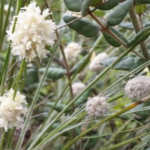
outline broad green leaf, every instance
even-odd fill
[[[115,39],[110,35],[107,33],[105,32],[103,33],[104,37],[109,44],[115,47],[119,47],[121,44]],[[123,42],[127,43],[127,41],[125,37],[118,31],[113,28],[110,28],[110,29],[116,36],[117,34],[117,38],[118,36]]]
[[[121,22],[127,14],[133,4],[133,0],[128,0],[124,2],[119,5],[115,8],[113,12],[110,12],[112,13],[108,16],[107,20],[107,24],[108,26],[112,26],[120,24]]]
[[[141,65],[146,61],[142,59],[137,57],[129,56],[131,57],[126,57],[123,59],[113,67],[113,69],[120,70],[125,70],[130,71],[136,68]],[[106,66],[110,66],[115,60],[117,60],[118,57],[111,57],[113,58],[109,58],[101,62],[102,65],[106,67]]]
[[[92,0],[84,0],[84,1],[81,8],[81,14],[83,17],[86,13],[89,7]]]
[[[142,39],[142,35],[146,34],[149,30],[150,32],[150,26],[148,26],[146,27],[138,33],[128,42],[128,46],[130,46],[134,44],[135,42],[139,41],[139,43],[139,44],[144,41],[150,36],[148,35],[143,38]],[[141,40],[139,40],[139,39],[140,39]]]
[[[64,76],[66,72],[65,70],[61,68],[56,68],[52,67],[48,69],[48,77],[55,80],[62,78]],[[38,70],[40,71],[38,72],[43,73],[45,70],[45,68],[42,68]]]
[[[67,7],[70,11],[80,12],[81,10],[82,2],[83,4],[84,0],[64,0],[65,3]]]
[[[96,25],[92,23],[86,19],[84,19],[76,20],[74,19],[77,19],[77,17],[71,16],[64,16],[63,18],[66,23],[68,23],[74,20],[74,22],[70,23],[68,26],[72,29],[81,34],[87,37],[93,37],[97,35],[99,31],[99,26]]]
[[[115,47],[118,47],[122,45],[110,35],[108,33],[104,32],[103,31],[103,35],[106,41],[111,45]]]
[[[98,9],[103,10],[109,10],[113,8],[119,4],[119,0],[110,0],[106,2],[102,5],[98,7]]]
[[[121,27],[126,29],[133,30],[134,28],[132,24],[133,23],[127,22],[122,22],[118,25]]]

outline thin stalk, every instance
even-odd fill
[[[0,89],[0,95],[3,95],[4,91],[5,88],[4,88],[6,81],[7,74],[8,70],[9,61],[10,57],[10,52],[11,48],[10,47],[10,42],[7,50],[8,51],[7,54],[5,62],[3,67],[2,70],[0,77],[0,86],[1,84]]]
[[[148,95],[148,96],[139,101],[135,103],[130,105],[117,113],[107,118],[102,121],[99,122],[95,125],[85,131],[79,135],[74,139],[67,144],[63,149],[64,150],[69,150],[72,145],[77,141],[80,139],[86,134],[96,128],[100,125],[112,119],[117,117],[122,114],[134,108],[140,104],[150,99],[150,95]]]
[[[135,12],[134,7],[132,7],[129,12],[130,18],[131,20],[133,25],[136,32],[136,33],[140,32],[141,29],[139,23],[137,16]],[[148,59],[149,61],[150,57],[148,53],[148,50],[145,43],[143,41],[140,45],[141,48],[144,56],[146,59],[147,61]],[[149,69],[150,71],[150,66]]]
[[[143,134],[136,137],[122,142],[108,147],[100,149],[98,150],[115,150],[120,147],[127,144],[139,139],[142,138],[142,137],[150,134],[150,132]]]
[[[22,62],[20,70],[16,80],[16,84],[14,89],[14,93],[13,98],[14,100],[18,89],[19,84],[24,70],[25,64],[25,58]]]
[[[2,48],[3,42],[5,35],[6,30],[9,19],[10,12],[12,3],[13,0],[10,0],[9,3],[9,5],[6,18],[5,21],[4,26],[2,32],[3,30],[2,35],[2,37],[0,47],[1,50]]]
[[[12,131],[8,133],[8,139],[7,137],[8,142],[7,140],[8,143],[6,148],[9,148],[7,149],[11,148],[13,139],[14,131],[15,133],[16,128],[15,128],[11,130]]]
[[[42,77],[38,87],[37,89],[31,105],[30,108],[29,112],[25,121],[24,126],[20,135],[20,137],[17,143],[15,150],[20,150],[21,148],[21,146],[23,142],[24,136],[26,132],[30,118],[32,114],[35,103],[36,104],[41,88],[44,81],[47,76],[47,73],[50,65],[53,59],[53,57],[56,51],[56,49],[55,49],[53,54],[51,58],[51,60],[50,58],[47,64],[46,69]]]
[[[0,14],[0,47],[3,47],[1,46],[2,44],[2,39],[3,25],[3,17],[4,13],[3,15],[4,11],[3,13],[4,9],[4,1],[6,0],[1,0]],[[1,52],[1,48],[0,50]]]
[[[102,28],[101,31],[104,32],[108,33],[110,35],[115,39],[122,45],[126,48],[127,48],[127,44],[123,41],[116,35],[110,30],[109,29],[109,28],[103,25],[97,18],[93,13],[89,13],[89,14],[101,27]],[[133,50],[134,53],[143,59],[144,59],[142,55],[139,53]]]
[[[35,150],[39,149],[50,141],[57,137],[58,136],[56,136],[58,132],[66,127],[71,124],[71,126],[73,122],[74,123],[76,121],[80,122],[78,121],[80,120],[84,117],[86,113],[84,112],[80,114],[79,113],[79,117],[78,115],[76,120],[76,117],[75,119],[71,119],[63,125],[60,125],[60,127],[54,130],[47,136],[39,143],[38,143],[34,149],[31,150]]]
[[[55,120],[52,120],[50,124],[47,125],[37,137],[33,142],[28,149],[28,150],[32,150],[32,148],[33,148],[36,143],[37,145],[37,143],[44,134],[51,126],[67,109],[83,94],[89,89],[102,77],[116,64],[126,55],[136,46],[134,45],[126,51],[112,64],[108,67],[98,76],[85,88],[87,89],[85,89],[76,97],[59,113],[54,119]]]
[[[88,60],[88,57],[90,57],[96,46],[97,44],[98,46],[98,44],[102,39],[102,35],[100,35],[96,41],[95,41],[93,46],[90,50],[90,53],[88,54],[89,56],[88,55],[87,60],[84,61],[79,67],[76,71],[71,80],[72,82],[76,76],[81,68],[83,67],[84,63]],[[65,93],[68,88],[68,84],[70,83],[68,83],[61,94],[60,95],[56,101],[54,106],[49,113],[48,116],[44,122],[41,130],[43,130],[43,129],[46,125],[46,124],[50,122],[50,116],[53,110],[57,104],[59,100]]]
[[[72,88],[71,77],[69,68],[66,58],[63,48],[63,47],[60,43],[60,48],[63,58],[65,65],[65,66],[67,73],[68,83],[70,90],[70,96],[72,100],[73,98],[73,92]],[[55,31],[56,33],[57,39],[60,39],[59,35],[57,30]],[[50,8],[46,0],[45,1],[46,3],[48,8],[50,9]],[[50,14],[51,19],[54,20],[52,15]],[[73,108],[74,110],[74,106],[73,104]]]
[[[123,93],[120,94],[107,100],[108,103],[109,101],[109,103],[123,97],[125,94]]]
[[[16,66],[17,62],[16,63],[16,59],[17,58],[13,57],[10,64],[12,64],[9,66],[11,66],[10,70],[8,72],[8,79],[7,80],[8,84],[7,89],[9,90],[12,86],[12,85],[14,78],[13,77]]]
[[[0,146],[0,150],[3,150],[3,146],[5,138],[6,132],[4,132],[1,138]]]

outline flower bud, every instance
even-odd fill
[[[89,66],[89,69],[93,71],[98,71],[102,69],[104,67],[99,63],[102,61],[108,58],[108,55],[105,53],[101,53],[97,55],[92,61]]]
[[[75,97],[80,94],[80,92],[84,90],[85,86],[86,85],[80,82],[77,82],[72,85],[73,93],[74,97]]]
[[[146,76],[138,76],[128,81],[125,87],[125,92],[128,97],[133,100],[140,100],[145,97],[149,95],[150,93],[150,78]]]
[[[103,116],[107,111],[107,105],[105,97],[101,97],[95,96],[97,97],[94,97],[88,100],[88,102],[86,104],[86,110],[88,114],[90,117],[95,117],[93,116],[98,117]]]

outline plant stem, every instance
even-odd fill
[[[107,118],[102,121],[99,122],[95,125],[85,131],[79,135],[74,139],[67,144],[63,149],[64,150],[69,150],[72,145],[78,140],[80,139],[86,134],[96,128],[100,125],[106,122],[107,121],[108,121],[126,112],[134,108],[140,104],[150,99],[150,95],[148,95],[148,96],[139,101],[135,103],[130,105],[130,106],[127,107],[115,114]]]
[[[14,100],[18,89],[19,84],[22,76],[25,65],[25,58],[22,62],[20,70],[16,80],[16,85],[14,89],[14,93],[13,98]]]
[[[109,28],[103,25],[92,12],[91,14],[89,10],[89,14],[101,27],[102,28],[101,31],[104,32],[108,33],[110,35],[115,39],[126,48],[127,48],[127,44],[123,41],[110,30],[109,29]],[[143,59],[144,59],[142,55],[137,52],[133,50],[134,53]]]
[[[32,150],[32,149],[37,143],[44,134],[51,126],[67,109],[83,94],[89,89],[102,77],[116,64],[126,55],[136,46],[134,45],[126,51],[112,64],[108,67],[98,76],[83,90],[80,94],[76,97],[62,110],[51,122],[51,123],[46,126],[37,137],[30,146],[28,150]]]
[[[2,136],[1,139],[0,146],[0,150],[3,150],[3,146],[5,138],[6,132],[4,131]]]
[[[135,12],[134,7],[132,7],[129,12],[131,21],[132,21],[134,28],[136,32],[136,33],[140,32],[141,29],[140,28],[139,22],[137,18],[137,16]],[[141,48],[143,52],[143,54],[147,61],[148,60],[150,59],[146,45],[143,41],[140,45]],[[149,69],[150,71],[150,66]]]
[[[4,14],[3,16],[4,11],[3,13],[4,9],[4,1],[6,0],[1,0],[0,14],[0,48],[3,48],[2,47],[2,39],[3,25],[3,18]],[[2,49],[0,49],[1,52]]]
[[[57,45],[54,46],[56,46],[52,56],[51,59],[50,58],[47,64],[46,69],[42,77],[37,89],[35,93],[35,95],[31,104],[30,109],[28,113],[27,117],[25,121],[24,126],[20,135],[20,137],[17,143],[15,150],[20,150],[21,148],[21,146],[23,142],[24,136],[26,132],[28,125],[28,123],[32,114],[33,110],[34,107],[37,101],[39,94],[40,91],[44,81],[47,75],[48,70],[51,63],[53,59],[54,53],[55,55]]]

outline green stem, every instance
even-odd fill
[[[5,89],[4,86],[5,88],[6,79],[8,71],[8,67],[10,58],[10,49],[11,51],[10,45],[11,45],[9,42],[9,46],[8,46],[6,59],[3,67],[2,70],[0,77],[0,86],[1,84],[0,89],[0,95],[3,95]]]
[[[102,77],[116,64],[125,56],[136,46],[134,45],[126,51],[112,64],[108,67],[96,78],[85,88],[87,89],[85,89],[76,97],[64,108],[66,109],[64,109],[55,117],[53,121],[51,121],[51,123],[47,125],[37,137],[30,146],[28,150],[32,150],[32,148],[33,148],[36,143],[37,145],[37,143],[44,134],[51,126],[67,109],[83,94],[89,89]]]
[[[139,22],[137,16],[135,12],[134,7],[132,7],[129,12],[132,23],[136,32],[136,33],[140,32],[141,29],[140,28]],[[146,45],[143,41],[140,45],[141,48],[143,52],[144,56],[146,59],[147,60],[149,60],[150,59]],[[150,66],[149,69],[150,71]]]
[[[0,47],[2,47],[2,39],[3,25],[3,21],[4,11],[3,13],[4,9],[4,0],[1,0],[0,14]],[[1,48],[0,50],[1,52]]]
[[[13,0],[10,0],[9,2],[9,6],[6,17],[4,25],[2,32],[2,36],[0,46],[0,51],[2,48],[3,42],[5,35],[6,29],[8,24],[10,12],[12,3]]]
[[[147,135],[150,134],[150,132],[143,134],[129,140],[127,140],[123,142],[116,144],[115,145],[104,148],[98,150],[115,150],[120,147],[127,144],[139,139],[142,138],[142,137]]]
[[[18,88],[22,75],[25,67],[25,58],[22,62],[21,67],[19,73],[18,77],[17,75],[16,83],[14,91],[13,99],[15,99],[15,98]]]
[[[15,150],[20,150],[21,148],[21,146],[23,142],[24,136],[26,132],[30,118],[32,114],[34,107],[35,103],[36,104],[40,91],[44,81],[47,75],[48,70],[51,63],[53,59],[53,57],[56,51],[57,45],[58,47],[59,41],[55,47],[54,53],[53,54],[51,58],[51,60],[50,58],[47,64],[46,69],[42,77],[37,89],[31,105],[30,108],[29,112],[25,121],[24,126],[22,130],[21,134],[16,146]]]
[[[95,14],[89,13],[90,15],[101,27],[102,28],[101,31],[108,33],[110,35],[115,39],[122,45],[126,48],[127,48],[127,44],[123,41],[115,34],[107,27],[102,24],[99,20],[100,19],[96,19],[98,18],[94,15]],[[133,50],[134,53],[143,59],[144,59],[142,55],[139,53]]]
[[[4,132],[1,139],[0,146],[0,150],[3,150],[3,146],[5,138],[6,132]]]
[[[142,102],[140,101],[141,102],[137,102],[133,104],[131,104],[131,105],[127,107],[115,114],[105,119],[104,120],[99,122],[95,125],[85,131],[79,135],[74,139],[67,144],[63,149],[64,150],[69,150],[72,145],[86,134],[94,129],[100,125],[106,122],[107,121],[108,121],[126,112],[134,108]]]

